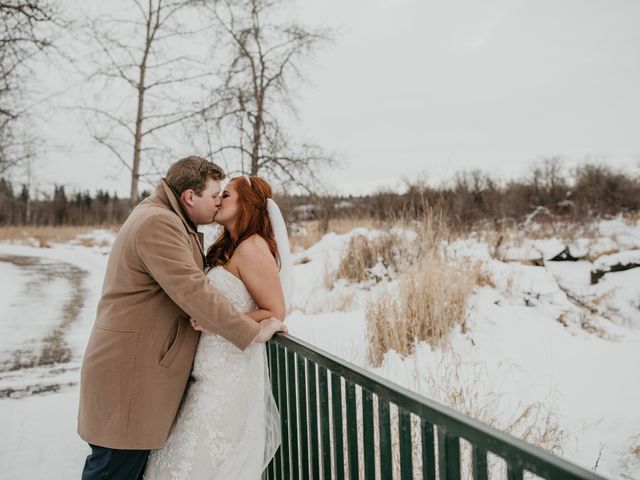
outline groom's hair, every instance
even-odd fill
[[[216,164],[201,157],[192,155],[177,161],[170,166],[165,176],[165,180],[170,187],[179,195],[189,189],[193,190],[199,196],[205,188],[208,178],[218,181],[225,179],[225,174],[222,168]]]

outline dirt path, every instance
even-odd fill
[[[26,379],[33,376],[45,380],[52,373],[65,371],[65,366],[77,368],[68,364],[72,359],[72,351],[65,338],[70,329],[76,322],[85,304],[87,292],[85,282],[88,272],[68,263],[35,257],[0,254],[0,262],[9,263],[22,269],[28,276],[19,297],[28,302],[39,302],[48,284],[54,280],[62,279],[69,284],[60,310],[51,314],[52,324],[46,336],[16,347],[9,355],[7,360],[0,363],[0,397],[15,396],[17,389],[2,386],[3,377],[14,377],[18,375]],[[45,384],[35,385],[26,380],[24,387],[27,394],[31,394],[57,390],[59,385],[47,381]]]

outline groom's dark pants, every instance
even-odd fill
[[[149,453],[149,450],[121,450],[102,447],[89,444],[92,449],[92,453],[87,456],[82,474],[82,480],[101,480],[105,479],[116,480],[137,480],[142,479],[143,474]]]

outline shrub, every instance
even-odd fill
[[[404,239],[398,235],[386,232],[374,238],[369,238],[363,235],[356,235],[351,238],[346,253],[339,266],[336,276],[353,282],[362,282],[375,276],[371,269],[380,262],[386,269],[391,269],[398,271],[403,262],[405,255],[402,248]]]
[[[404,356],[412,353],[416,341],[424,341],[433,345],[442,345],[452,328],[458,324],[464,331],[468,300],[473,290],[475,273],[458,266],[453,266],[445,262],[441,256],[433,251],[422,256],[400,280],[397,294],[392,296],[388,291],[367,302],[366,316],[367,320],[368,360],[374,366],[380,365],[386,352],[392,349]]]

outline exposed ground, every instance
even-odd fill
[[[66,337],[78,320],[80,313],[85,306],[87,291],[85,284],[87,272],[71,264],[35,257],[0,254],[0,262],[17,267],[22,273],[20,280],[19,292],[12,305],[17,308],[11,309],[6,314],[17,313],[17,318],[12,317],[3,319],[5,324],[23,324],[37,320],[20,316],[22,306],[40,303],[51,297],[55,297],[54,305],[42,313],[47,317],[36,319],[46,325],[44,329],[34,327],[27,335],[23,335],[8,349],[0,353],[0,398],[57,391],[63,386],[70,386],[69,382],[64,380],[60,383],[53,382],[52,378],[58,378],[70,368],[78,368],[70,364],[74,356]],[[57,288],[52,293],[52,285],[63,283],[62,296]],[[18,387],[15,382],[16,377],[24,379]]]

